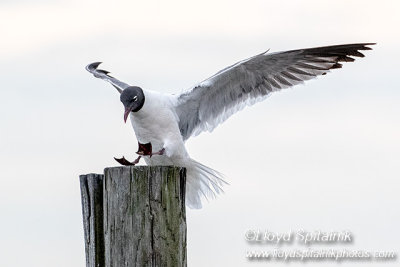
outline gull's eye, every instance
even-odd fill
[[[137,101],[137,96],[134,96],[133,99],[133,101]]]

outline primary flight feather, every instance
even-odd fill
[[[375,43],[360,43],[312,48],[273,53],[263,53],[241,61],[226,68],[200,83],[190,90],[179,95],[164,94],[129,85],[109,75],[108,71],[98,69],[100,62],[91,63],[85,68],[96,77],[111,83],[120,92],[120,99],[125,108],[124,120],[130,117],[139,145],[138,159],[133,162],[128,162],[125,158],[117,159],[122,165],[135,165],[143,155],[147,165],[173,165],[186,167],[187,171],[186,204],[191,208],[201,208],[201,197],[211,198],[222,191],[222,187],[225,183],[221,174],[191,159],[187,152],[184,144],[187,139],[204,131],[211,131],[233,114],[248,105],[253,104],[264,99],[272,92],[293,86],[320,75],[324,75],[332,69],[341,68],[343,62],[353,62],[355,57],[365,57],[360,51],[365,50],[372,50],[369,46]]]

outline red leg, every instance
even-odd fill
[[[159,151],[154,153],[151,153],[150,157],[152,157],[154,155],[163,155],[165,152],[165,148],[163,148]]]

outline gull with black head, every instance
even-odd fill
[[[100,62],[91,63],[85,68],[96,77],[108,82],[116,88],[120,94],[120,99],[124,106],[124,122],[129,116],[139,144],[138,157],[135,161],[131,162],[123,158],[115,160],[124,165],[136,165],[143,156],[148,165],[172,165],[186,167],[187,171],[186,202],[190,208],[200,208],[202,198],[212,198],[222,191],[222,186],[226,183],[220,173],[192,159],[185,148],[185,142],[189,137],[197,135],[203,131],[211,131],[233,114],[247,106],[263,100],[273,92],[293,86],[327,73],[332,69],[342,68],[342,62],[353,62],[355,57],[365,57],[360,51],[365,50],[371,50],[370,46],[375,43],[359,43],[353,44],[339,45],[302,49],[273,53],[266,52],[241,61],[224,69],[190,89],[178,95],[165,94],[126,84],[111,76],[108,71],[98,69]]]

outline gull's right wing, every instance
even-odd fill
[[[108,76],[109,72],[101,69],[97,69],[97,67],[102,63],[100,62],[95,62],[86,66],[86,70],[91,73],[97,78],[99,78],[108,82],[115,87],[118,91],[120,93],[130,85],[124,83],[113,77],[109,75]]]

